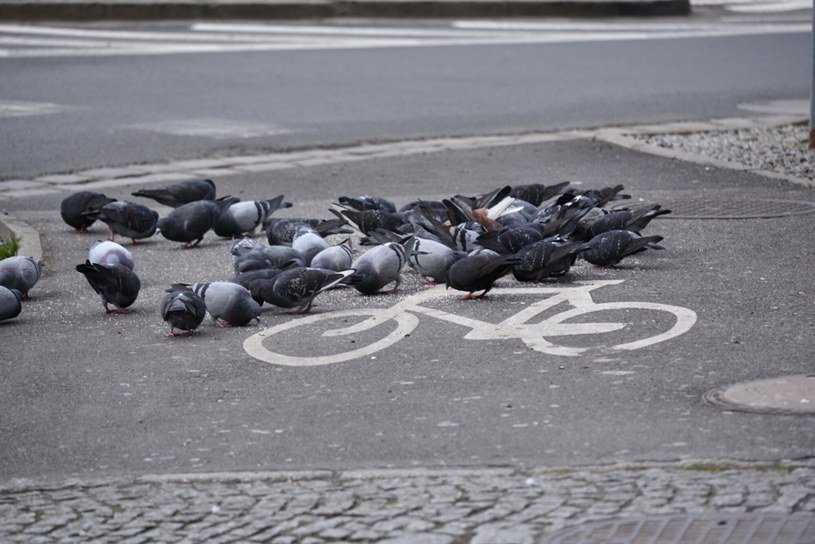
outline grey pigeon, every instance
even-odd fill
[[[312,267],[336,271],[345,270],[351,268],[353,260],[354,251],[350,243],[350,239],[346,239],[341,243],[327,247],[315,255],[310,263]]]
[[[261,305],[254,300],[248,289],[236,283],[219,281],[207,283],[196,283],[189,286],[191,290],[201,296],[205,302],[207,311],[215,321],[217,326],[226,327],[247,325],[252,319],[257,319],[261,312]]]
[[[206,233],[213,227],[223,211],[232,204],[236,202],[236,199],[227,199],[221,200],[200,200],[188,203],[180,206],[158,221],[158,229],[161,235],[169,240],[183,243],[183,247],[188,248],[194,247],[202,241]]]
[[[574,252],[592,264],[604,267],[614,266],[626,257],[650,249],[665,249],[656,244],[664,239],[657,235],[644,237],[637,233],[626,230],[612,230],[600,234],[594,237],[590,241],[575,247]]]
[[[414,237],[410,243],[408,259],[411,264],[420,275],[426,278],[425,285],[444,283],[449,267],[467,253],[455,250],[444,244],[433,240]]]
[[[30,298],[28,293],[39,280],[42,274],[43,267],[43,263],[29,256],[13,256],[0,260],[0,285],[10,289],[15,289],[21,292],[23,299]]]
[[[284,195],[279,195],[273,199],[265,200],[244,201],[233,203],[223,211],[215,223],[213,229],[216,235],[230,238],[234,236],[251,234],[277,210],[291,205],[283,202]]]
[[[19,315],[22,310],[22,305],[21,303],[22,295],[18,289],[9,289],[0,285],[0,321],[11,319]]]
[[[175,336],[175,329],[186,330],[190,335],[200,326],[206,314],[206,305],[202,297],[191,290],[183,284],[174,284],[166,290],[160,305],[160,312],[163,320],[170,325],[170,329],[166,336]]]
[[[100,296],[106,313],[130,313],[125,309],[134,303],[138,296],[141,284],[138,276],[131,269],[119,264],[106,265],[102,264],[96,264],[86,261],[85,263],[76,266],[76,270],[84,275],[90,285]],[[110,309],[107,305],[113,305],[117,309]]]
[[[316,254],[325,249],[330,245],[314,228],[306,224],[302,224],[299,228],[292,241],[292,249],[297,251],[302,255],[306,265],[310,266],[313,258]]]
[[[159,214],[155,211],[137,203],[116,200],[97,209],[91,210],[85,214],[90,218],[97,219],[106,223],[110,230],[109,240],[113,241],[116,234],[130,238],[135,244],[137,240],[147,238],[153,235],[156,231]]]
[[[96,240],[91,246],[88,253],[88,260],[93,264],[102,264],[106,265],[115,264],[120,264],[134,271],[134,259],[132,253],[127,249],[116,242]]]
[[[395,292],[401,283],[401,270],[406,262],[406,253],[404,248],[401,244],[393,242],[372,247],[355,259],[351,266],[361,276],[361,280],[353,286],[362,294],[372,294],[379,291],[389,284],[396,283],[390,292]]]
[[[263,291],[264,300],[276,306],[287,308],[296,308],[295,313],[307,313],[311,308],[315,297],[324,291],[330,289],[355,273],[353,269],[338,272],[328,271],[322,269],[303,267],[298,267],[283,271],[275,277],[268,289]]]
[[[116,200],[108,197],[102,193],[90,191],[80,191],[70,195],[62,200],[60,207],[60,214],[65,223],[74,228],[78,232],[86,232],[88,228],[96,221],[96,217],[91,217],[88,213],[105,205]]]
[[[487,251],[471,254],[455,262],[448,271],[446,283],[448,288],[468,292],[458,298],[462,300],[477,298],[483,298],[492,289],[494,282],[510,272],[513,266],[519,262],[518,258],[512,255],[502,255]],[[478,291],[484,291],[479,295],[473,295]]]
[[[247,237],[234,237],[229,246],[230,254],[234,257],[239,257],[254,250],[261,250],[264,246],[260,241]]]
[[[133,196],[149,198],[169,207],[176,208],[188,203],[200,200],[215,200],[216,196],[216,188],[214,182],[208,179],[185,181],[153,189],[143,189],[132,193]]]

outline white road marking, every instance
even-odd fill
[[[418,292],[388,308],[377,309],[361,308],[322,313],[294,319],[254,334],[245,340],[244,349],[250,356],[267,363],[290,366],[316,366],[344,362],[365,357],[391,346],[408,336],[418,325],[420,315],[454,323],[470,329],[462,338],[469,340],[522,340],[526,346],[543,354],[570,357],[582,355],[590,348],[604,346],[605,342],[600,335],[629,327],[634,328],[633,323],[572,321],[583,315],[613,310],[665,312],[673,317],[673,323],[663,332],[634,341],[603,347],[611,351],[630,351],[654,345],[682,335],[691,329],[697,320],[696,312],[684,307],[648,302],[615,302],[597,303],[592,300],[591,291],[609,285],[621,284],[623,280],[600,280],[592,282],[579,282],[574,286],[519,288],[497,288],[492,291],[496,296],[524,296],[529,303],[520,311],[498,323],[484,321],[421,305],[425,301],[450,296],[442,286]],[[354,349],[330,355],[308,356],[294,356],[274,352],[263,345],[265,340],[281,333],[302,343],[308,333],[317,338],[319,333],[310,327],[322,321],[332,321],[319,337],[324,338],[338,337],[335,343],[339,350],[349,347],[348,337],[353,339]],[[587,347],[561,346],[549,339],[579,334],[586,338]],[[537,317],[548,310],[558,307],[567,302],[572,308],[538,321]],[[365,338],[359,339],[357,335],[372,330],[379,338],[367,345]],[[302,326],[307,327],[294,335],[289,331]],[[529,301],[538,295],[550,295],[538,300]],[[394,321],[396,326],[381,326]]]
[[[576,20],[553,21],[453,21],[446,25],[424,26],[338,25],[195,23],[182,30],[155,30],[103,29],[85,26],[64,26],[0,24],[0,58],[14,58],[80,56],[147,55],[304,50],[327,50],[507,44],[534,44],[687,38],[778,33],[802,33],[811,31],[810,19],[797,16],[791,21],[763,21],[760,16],[733,21],[633,21],[629,20],[602,22]],[[764,0],[748,0],[752,3],[736,4],[728,7],[751,12],[775,12],[801,5],[802,0],[789,0],[771,4]]]
[[[44,103],[23,101],[7,100],[0,100],[0,118],[20,117],[25,116],[44,115],[62,112],[70,109],[70,107],[52,103]]]
[[[283,134],[290,131],[278,125],[266,125],[255,123],[244,123],[226,119],[208,118],[194,119],[174,120],[143,124],[127,125],[123,128],[149,131],[182,136],[204,137],[214,139],[250,138]]]

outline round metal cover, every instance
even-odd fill
[[[741,411],[783,414],[815,414],[815,374],[811,375],[793,375],[734,384],[709,391],[703,396],[706,401],[724,408]]]
[[[694,198],[663,202],[662,208],[672,210],[665,218],[684,219],[748,219],[781,217],[811,213],[815,212],[815,203],[804,201],[772,199],[702,199]]]
[[[807,515],[755,514],[735,515],[684,515],[623,519],[589,523],[556,533],[541,542],[547,544],[633,544],[637,543],[716,544],[812,544],[815,540],[815,517]]]

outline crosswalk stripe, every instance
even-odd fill
[[[760,17],[752,20],[745,17],[739,21],[620,21],[602,22],[580,21],[454,21],[445,25],[423,26],[339,25],[195,23],[181,30],[173,29],[154,31],[84,27],[7,24],[0,24],[0,58],[179,54],[334,49],[349,49],[507,44],[539,44],[685,38],[776,33],[800,33],[812,31],[809,19],[798,16],[788,21],[762,21]],[[743,3],[728,5],[733,9],[739,6],[752,10],[769,5],[766,0],[729,0]],[[798,5],[804,0],[783,0],[771,5],[778,9],[791,5]],[[711,2],[720,0],[699,0]]]

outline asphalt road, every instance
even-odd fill
[[[655,311],[603,312],[587,319],[629,323],[619,334],[556,339],[560,345],[592,348],[579,356],[557,356],[533,350],[518,340],[465,340],[466,328],[421,314],[417,329],[391,347],[351,361],[309,368],[270,364],[247,355],[242,345],[248,336],[299,318],[267,306],[259,326],[220,330],[207,321],[195,337],[168,338],[157,308],[163,289],[172,282],[222,280],[231,275],[226,243],[210,234],[200,248],[185,250],[159,237],[132,247],[144,288],[130,316],[105,315],[97,298],[73,266],[84,259],[88,244],[107,232],[99,225],[86,235],[74,234],[56,215],[60,194],[17,203],[19,213],[44,235],[47,272],[18,319],[3,323],[2,418],[6,446],[0,452],[1,477],[96,476],[164,472],[430,466],[554,466],[634,461],[722,458],[765,461],[810,456],[813,446],[810,417],[733,412],[703,403],[702,395],[710,389],[746,380],[811,372],[812,281],[809,214],[763,219],[659,219],[648,230],[665,236],[666,251],[648,253],[608,270],[581,264],[552,287],[602,280],[621,281],[593,291],[595,302],[635,301],[674,305],[693,310],[699,321],[683,335],[641,349],[622,352],[608,347],[666,331],[673,320]],[[499,184],[580,180],[583,188],[622,183],[634,198],[676,206],[704,200],[758,207],[772,199],[813,202],[810,190],[755,176],[636,154],[601,143],[579,140],[331,164],[219,179],[220,194],[273,196],[283,192],[295,205],[285,215],[325,216],[329,202],[344,194],[382,193],[401,204],[415,198],[484,191]],[[537,298],[498,293],[483,301],[460,302],[452,291],[427,307],[497,323]],[[408,272],[399,294],[364,297],[351,290],[322,295],[313,313],[389,307],[426,288]],[[305,327],[263,343],[271,351],[310,356],[328,347]],[[377,329],[340,340],[360,346],[380,337]],[[136,188],[124,186],[108,193],[123,198]],[[524,287],[504,279],[502,287]]]
[[[558,26],[530,31],[469,30],[436,25],[401,28],[374,26],[380,34],[361,38],[315,34],[273,37],[261,32],[247,47],[289,47],[293,50],[176,53],[180,38],[160,38],[171,33],[206,41],[200,46],[227,47],[219,40],[244,40],[247,33],[190,31],[190,25],[81,27],[66,35],[9,34],[9,39],[36,40],[31,49],[7,49],[0,89],[2,101],[21,101],[44,115],[4,116],[0,137],[2,180],[145,162],[327,146],[439,136],[510,133],[742,115],[739,103],[770,99],[798,99],[809,94],[811,40],[799,21],[772,26],[778,34],[763,34],[767,25],[760,17],[740,26],[715,20],[622,21],[620,30],[607,23],[558,30]],[[129,34],[97,34],[114,31],[147,34],[134,47]],[[71,40],[79,40],[82,46],[66,47]],[[466,38],[468,45],[450,45]]]
[[[812,372],[812,213],[758,219],[664,218],[648,229],[665,237],[666,251],[650,252],[609,270],[581,264],[550,288],[611,281],[591,292],[595,303],[634,302],[679,306],[697,319],[685,334],[628,352],[611,348],[660,334],[673,327],[673,317],[656,310],[608,310],[569,321],[627,323],[619,332],[556,338],[557,345],[588,350],[572,357],[532,348],[526,338],[467,340],[468,328],[415,311],[417,327],[392,346],[345,362],[309,367],[286,366],[251,356],[243,347],[248,336],[303,318],[266,307],[259,326],[221,330],[207,321],[195,337],[168,338],[157,305],[169,283],[229,279],[231,265],[225,242],[210,235],[198,249],[184,250],[160,237],[132,246],[143,288],[130,316],[105,315],[95,294],[73,267],[84,260],[89,243],[107,234],[101,225],[80,236],[63,224],[56,212],[65,190],[5,197],[1,206],[34,226],[43,237],[46,273],[18,319],[0,323],[0,423],[5,441],[0,451],[0,479],[77,477],[213,471],[435,466],[553,466],[713,458],[766,461],[812,455],[811,417],[729,411],[702,402],[702,394],[714,388],[753,379]],[[4,117],[0,137],[2,179],[25,185],[38,175],[193,158],[205,158],[433,136],[509,133],[738,115],[740,102],[805,96],[809,89],[807,33],[742,36],[613,40],[585,43],[331,49],[241,53],[79,55],[2,59],[1,100],[55,106],[56,114]],[[215,179],[220,193],[248,199],[284,194],[295,206],[280,215],[326,217],[329,204],[341,195],[378,194],[402,204],[412,200],[484,192],[499,185],[570,180],[587,189],[622,183],[634,198],[697,211],[706,202],[737,209],[762,209],[778,199],[793,211],[815,200],[808,189],[753,175],[646,156],[591,140],[575,139],[503,147],[469,147],[349,161],[336,157],[279,170],[259,168]],[[390,325],[328,341],[308,324],[263,341],[264,350],[295,356],[328,355],[378,341]],[[461,302],[450,292],[423,307],[488,323],[504,321],[545,296],[499,292],[483,301]],[[425,290],[416,276],[407,271],[400,293],[365,298],[350,290],[321,295],[313,314],[392,307]],[[124,199],[141,184],[107,186],[108,195]],[[224,135],[203,134],[214,125],[234,127]],[[505,279],[502,288],[524,287]]]

